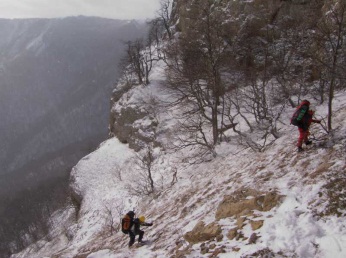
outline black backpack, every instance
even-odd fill
[[[122,231],[124,234],[128,234],[130,230],[132,222],[132,220],[129,215],[126,215],[122,218],[121,223],[122,227]]]
[[[298,108],[294,113],[291,118],[290,124],[295,125],[293,126],[298,126],[298,122],[297,119],[300,113],[301,109],[302,108]]]

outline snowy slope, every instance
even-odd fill
[[[345,154],[346,146],[346,92],[340,92],[335,96],[334,137],[326,135],[322,127],[313,124],[311,130],[315,143],[301,154],[297,154],[295,144],[298,132],[295,127],[288,125],[289,117],[293,110],[287,110],[286,116],[280,129],[281,137],[268,149],[262,153],[254,152],[250,149],[232,142],[220,144],[217,149],[217,157],[201,163],[195,163],[186,158],[191,150],[173,151],[155,148],[156,161],[153,167],[154,178],[158,192],[155,196],[132,196],[130,192],[139,176],[140,171],[136,167],[136,153],[126,145],[113,138],[102,143],[97,150],[84,158],[74,167],[71,176],[71,186],[78,195],[82,197],[80,208],[73,222],[62,219],[66,214],[56,216],[61,220],[54,235],[11,257],[66,257],[111,258],[122,257],[247,257],[252,255],[256,257],[346,257],[346,210],[344,189],[346,166]],[[142,214],[155,223],[153,227],[145,228],[145,239],[151,240],[147,246],[131,249],[127,247],[128,237],[121,232],[111,233],[111,225],[118,226],[121,215],[134,208],[138,215]],[[237,215],[218,219],[219,205],[228,198],[237,196],[239,204],[269,195],[280,196],[280,200],[267,210],[243,211]],[[152,84],[133,89],[120,100],[121,105],[131,105],[137,102],[139,97],[154,95],[168,98],[161,85],[162,79],[162,64],[158,64],[151,76]],[[202,220],[207,225],[214,222],[222,229],[218,237],[192,244],[183,238]],[[174,130],[173,113],[163,109],[158,115],[160,123],[159,131],[167,137],[160,140],[170,142],[169,134]],[[316,106],[318,115],[325,117],[327,109],[325,105]],[[237,238],[230,237],[230,231],[237,227]],[[252,224],[264,224],[255,229]],[[177,172],[177,182],[174,181],[174,172]],[[146,123],[145,118],[137,123]]]

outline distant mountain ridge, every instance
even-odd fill
[[[0,42],[0,141],[2,145],[0,153],[0,175],[22,166],[27,162],[48,152],[53,152],[77,140],[80,141],[96,135],[103,134],[104,139],[107,135],[109,98],[113,85],[117,79],[117,63],[122,53],[123,47],[122,41],[130,40],[140,35],[145,25],[132,21],[123,21],[81,16],[61,19],[26,19],[12,20],[0,19],[0,28],[2,35]]]
[[[112,89],[118,78],[118,63],[123,53],[125,42],[144,35],[146,31],[146,24],[135,21],[128,21],[79,16],[59,19],[0,19],[0,30],[2,35],[0,40],[0,180],[1,193],[0,200],[8,198],[7,194],[13,195],[24,187],[35,187],[46,178],[64,176],[78,160],[94,149],[102,141],[107,138],[108,126],[109,101]]]

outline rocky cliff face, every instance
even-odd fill
[[[216,0],[212,2],[211,6],[227,10],[230,20],[225,20],[225,24],[229,24],[226,26],[231,26],[230,24],[235,17],[239,17],[239,21],[251,14],[252,15],[261,14],[263,19],[272,20],[273,23],[278,20],[289,14],[299,16],[304,15],[304,6],[313,1],[314,0],[293,0],[289,1],[273,0],[262,0],[244,1],[238,0],[234,1],[224,0],[220,1]],[[177,31],[184,32],[188,23],[190,18],[191,6],[194,5],[200,5],[202,1],[186,0],[175,0],[173,4],[172,17],[172,24],[176,24],[175,28]],[[325,1],[321,0],[322,1],[314,1],[316,4],[316,16],[320,13]],[[232,33],[237,33],[237,29],[230,32],[229,29],[224,32]],[[263,10],[267,10],[264,13]]]
[[[149,103],[141,102],[141,99],[136,92],[141,88],[146,88],[142,85],[135,85],[131,87],[127,87],[126,85],[119,84],[117,89],[114,90],[111,101],[112,106],[110,116],[110,134],[118,138],[123,143],[129,144],[129,147],[137,151],[141,150],[143,148],[149,143],[153,142],[156,145],[160,144],[156,140],[157,128],[158,124],[157,120],[149,109],[153,110],[159,108],[155,103]],[[125,102],[131,98],[136,99],[136,103],[129,105]]]

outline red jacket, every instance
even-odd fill
[[[312,122],[317,123],[321,122],[320,121],[320,120],[313,119],[314,111],[310,110],[308,112],[308,118],[307,122],[308,126],[310,126]]]

